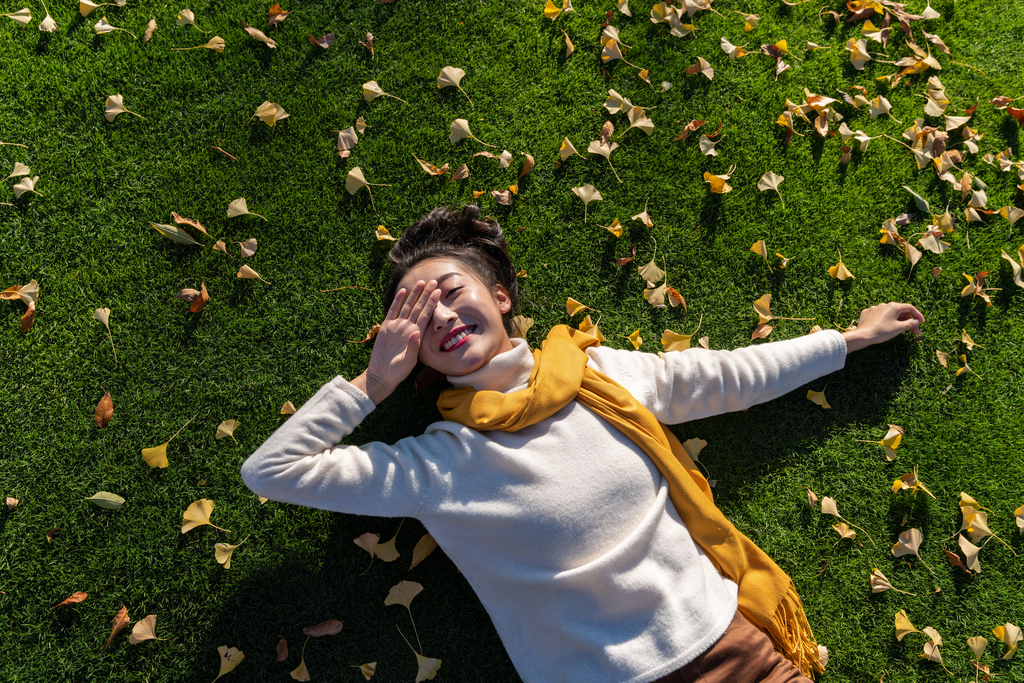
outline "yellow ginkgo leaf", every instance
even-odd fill
[[[363,676],[364,676],[365,680],[370,681],[376,671],[377,666],[377,662],[369,662],[371,663],[366,663],[353,668],[358,668]]]
[[[393,237],[386,228],[386,227],[382,225],[378,225],[376,229],[375,236],[378,241],[396,241],[398,238]]]
[[[807,395],[807,399],[820,406],[824,409],[831,409],[831,407],[827,401],[825,396],[824,391],[818,391],[808,390]]]
[[[910,621],[905,609],[901,609],[895,616],[895,621],[896,637],[900,642],[908,633],[921,633]]]
[[[722,194],[732,191],[732,187],[725,182],[730,176],[729,174],[715,175],[705,171],[703,175],[704,180],[710,185],[710,188],[713,193]]]
[[[264,101],[257,109],[251,118],[258,118],[269,126],[273,127],[277,121],[281,120],[290,116],[280,104]]]
[[[467,93],[461,88],[460,84],[461,80],[465,75],[465,71],[457,67],[448,66],[443,67],[437,79],[437,86],[439,90],[446,87],[455,87],[466,96],[472,107],[473,104]]]
[[[428,533],[421,537],[414,547],[412,559],[408,572],[414,568],[430,555],[438,546],[436,541],[433,536]]]
[[[846,522],[840,522],[830,527],[834,530],[841,536],[834,546],[845,539],[855,539],[856,534]]]
[[[167,224],[161,224],[150,222],[151,227],[163,236],[175,243],[192,246],[201,246],[199,242],[195,241],[186,231],[178,227]]]
[[[133,112],[124,107],[122,94],[115,94],[107,97],[105,101],[105,118],[108,122],[112,122],[120,113],[128,113],[141,118],[145,118],[135,112]]]
[[[395,536],[386,543],[375,543],[373,554],[385,562],[392,562],[401,556],[396,547],[396,543],[398,532],[396,532]]]
[[[215,543],[215,560],[225,568],[223,569],[230,569],[233,551],[246,541],[248,537],[238,544],[233,545],[225,543]]]
[[[688,335],[680,334],[670,330],[666,329],[661,338],[661,342],[665,352],[674,351],[682,351],[690,348],[690,342],[692,335]]]
[[[586,184],[582,186],[572,188],[572,192],[578,196],[584,203],[585,207],[585,222],[587,222],[587,208],[590,202],[603,200],[601,193],[592,184]]]
[[[571,317],[583,310],[588,310],[590,308],[570,297],[566,301],[566,309],[567,315]]]
[[[840,260],[836,265],[830,266],[828,270],[830,277],[843,281],[854,278],[854,275],[849,270],[843,262],[840,255]]]
[[[418,668],[417,676],[415,680],[416,683],[421,683],[422,681],[434,679],[438,672],[442,663],[441,659],[429,658],[425,657],[415,650],[404,636],[399,629],[400,634],[417,658]]]
[[[595,337],[598,341],[598,345],[606,340],[604,336],[600,331],[597,324],[594,324],[591,319],[589,313],[579,325],[579,330],[585,334]]]
[[[569,139],[565,137],[562,142],[559,150],[560,160],[565,161],[570,156],[575,155],[582,156],[575,148]]]
[[[626,337],[637,351],[644,341],[640,335],[640,330],[638,329]]]
[[[770,273],[773,272],[770,264],[768,260],[768,251],[764,239],[756,241],[750,248],[750,251],[761,256],[765,261],[768,266]]]
[[[231,437],[234,441],[233,432],[239,426],[240,422],[234,419],[230,419],[224,421],[218,425],[215,436],[218,441],[226,437]]]
[[[1003,625],[995,627],[992,632],[997,638],[1007,645],[1009,649],[1003,657],[1004,660],[1012,659],[1018,650],[1019,644],[1024,638],[1021,628],[1008,622]]]
[[[385,606],[399,604],[409,609],[412,600],[423,590],[423,586],[417,582],[409,581],[401,581],[390,589],[388,595],[384,601]]]
[[[226,44],[223,38],[219,36],[215,36],[206,43],[202,45],[189,48],[171,48],[172,51],[185,51],[203,48],[215,50],[223,54]]]
[[[150,467],[157,468],[168,468],[167,447],[170,441],[174,439],[196,416],[192,417],[173,435],[164,443],[156,447],[148,448],[141,451],[143,459]]]
[[[10,18],[22,27],[27,26],[31,21],[31,11],[27,8],[22,8],[16,12],[8,14],[0,14],[2,16]]]
[[[236,648],[228,648],[226,645],[218,646],[218,652],[220,656],[220,670],[218,675],[214,682],[224,675],[234,670],[244,659],[244,653]]]
[[[207,499],[201,499],[191,503],[183,514],[183,524],[181,528],[181,533],[185,533],[199,526],[205,525],[209,525],[222,531],[230,532],[229,530],[223,529],[212,524],[209,518],[214,508],[214,501]]]

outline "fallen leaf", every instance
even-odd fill
[[[52,539],[58,535],[63,529],[61,528],[52,528],[46,532],[46,536],[45,536],[48,543],[52,542]]]
[[[142,41],[145,45],[152,37],[154,33],[157,28],[157,24],[154,19],[150,19],[145,30]]]
[[[151,467],[156,468],[164,468],[168,467],[167,453],[167,447],[171,440],[172,440],[196,417],[194,416],[164,443],[156,447],[141,450],[144,461]]]
[[[521,178],[528,174],[532,171],[535,166],[535,161],[533,156],[527,153],[523,152],[520,154],[526,157],[520,171],[518,177]]]
[[[854,278],[854,275],[849,270],[843,262],[840,255],[840,259],[837,264],[828,268],[828,270],[830,277],[843,281]]]
[[[446,87],[455,87],[466,96],[472,107],[473,104],[467,93],[462,89],[460,84],[461,80],[465,75],[465,71],[457,67],[448,66],[443,67],[437,79],[437,88],[442,89]]]
[[[770,171],[762,175],[756,187],[762,192],[770,189],[775,191],[779,197],[783,208],[785,208],[784,202],[779,191],[778,187],[785,178]]]
[[[703,175],[704,180],[710,185],[711,192],[719,194],[723,194],[731,191],[732,187],[725,182],[730,176],[730,174],[715,175],[705,171]]]
[[[357,667],[367,681],[371,680],[372,677],[375,673],[377,666],[377,662],[369,662],[361,665]]]
[[[483,142],[474,136],[470,130],[469,123],[466,119],[456,119],[450,126],[450,132],[449,141],[453,144],[463,139],[472,139],[488,147],[495,147]]]
[[[274,3],[268,10],[268,19],[267,26],[272,27],[282,22],[291,12],[282,9],[280,3]]]
[[[21,198],[21,196],[27,192],[30,192],[42,196],[35,188],[40,176],[30,177],[26,177],[12,187],[14,193],[16,198]]]
[[[331,619],[311,627],[307,627],[303,629],[303,634],[312,637],[321,637],[325,636],[336,635],[341,632],[343,626],[343,622],[336,619]]]
[[[119,495],[104,491],[99,491],[89,498],[85,499],[92,502],[98,506],[107,509],[119,510],[124,505],[125,499]]]
[[[896,636],[898,641],[902,641],[905,636],[910,633],[921,633],[910,621],[905,609],[901,609],[895,616],[895,622]]]
[[[327,34],[318,39],[311,34],[308,35],[310,42],[324,49],[328,49],[332,46],[335,39],[334,32]]]
[[[587,207],[591,201],[599,201],[604,200],[600,193],[592,184],[587,184],[582,186],[572,188],[572,192],[578,196],[585,203],[585,222],[587,222]]]
[[[136,623],[129,638],[129,643],[134,645],[149,640],[167,640],[155,636],[155,629],[156,615],[147,615],[145,618]]]
[[[364,549],[370,554],[371,558],[375,556],[375,550],[380,538],[380,534],[371,533],[367,532],[352,541],[358,546]]]
[[[411,564],[408,571],[410,571],[419,564],[439,546],[431,534],[425,534],[415,545],[413,551]]]
[[[161,224],[150,222],[150,226],[160,234],[173,242],[189,246],[201,246],[199,242],[195,241],[189,234],[182,229],[172,225],[166,224]]]
[[[837,545],[841,540],[848,539],[854,540],[856,536],[856,532],[852,530],[846,522],[840,522],[830,527],[840,535],[840,539],[833,545]]]
[[[591,336],[598,340],[598,345],[606,340],[604,336],[599,329],[598,325],[593,323],[589,315],[587,315],[580,323],[579,330],[583,333]]]
[[[236,275],[236,277],[243,279],[258,279],[267,284],[271,284],[264,279],[253,269],[247,265],[242,265]]]
[[[407,581],[403,580],[391,588],[388,595],[384,601],[385,606],[399,604],[409,609],[412,600],[423,590],[423,586],[417,582]]]
[[[290,400],[285,402],[282,406],[280,410],[280,414],[294,414],[296,411],[296,409]]]
[[[56,32],[58,28],[56,23],[49,13],[47,13],[43,21],[38,26],[39,30],[43,32]]]
[[[215,506],[213,501],[208,499],[200,499],[190,504],[183,514],[183,524],[181,528],[181,533],[183,534],[197,527],[205,525],[209,525],[216,529],[230,533],[230,531],[213,525],[210,521],[210,516]]]
[[[569,38],[566,32],[563,30],[564,39],[565,39],[566,50],[565,57],[567,58],[574,52],[575,48],[572,42]]]
[[[305,646],[308,642],[308,637],[304,643],[300,657],[300,663],[296,668],[290,672],[290,676],[295,680],[302,682],[307,682],[311,680],[311,678],[304,660],[304,652]]]
[[[113,409],[111,396],[109,392],[105,393],[96,406],[94,413],[94,421],[98,428],[103,428],[108,424],[113,415]]]
[[[227,210],[227,217],[230,218],[246,215],[252,215],[261,218],[266,221],[267,219],[263,216],[253,213],[248,210],[246,201],[244,197],[233,200],[229,204]]]
[[[750,247],[751,252],[761,256],[768,266],[770,274],[772,271],[771,266],[768,260],[768,252],[764,240],[759,240]]]
[[[599,227],[602,227],[610,231],[617,238],[621,236],[623,230],[622,226],[617,216],[610,225],[599,225]]]
[[[282,635],[275,648],[276,652],[276,661],[284,661],[288,656],[288,646],[286,640]]]
[[[61,602],[48,609],[51,610],[61,606],[80,603],[88,597],[88,593],[77,591]]]
[[[708,442],[699,438],[691,438],[681,444],[691,459],[696,463],[699,459],[699,453],[707,446]]]
[[[401,556],[396,547],[396,543],[398,532],[396,532],[395,537],[384,543],[377,543],[374,547],[374,552],[375,556],[380,558],[383,562],[392,562]]]
[[[1003,625],[995,627],[992,632],[997,638],[1007,645],[1009,649],[1002,659],[1007,660],[1012,659],[1018,650],[1019,644],[1024,638],[1021,628],[1008,622]]]
[[[226,645],[218,646],[218,652],[220,656],[220,670],[218,676],[213,680],[215,681],[224,675],[234,670],[244,659],[244,653],[236,648],[228,648]]]
[[[825,398],[824,391],[818,391],[808,390],[807,395],[807,399],[825,409],[832,409]]]
[[[773,330],[773,326],[767,323],[763,323],[756,326],[752,332],[751,337],[751,342],[757,339],[766,338]]]
[[[460,180],[465,179],[469,177],[469,172],[468,165],[464,163],[455,170],[450,177],[450,180]]]
[[[234,441],[233,432],[239,425],[239,421],[232,419],[224,421],[218,425],[215,436],[218,441],[226,437],[231,437]]]
[[[640,335],[640,330],[638,329],[626,337],[631,343],[634,347],[634,349],[638,350],[644,341]]]
[[[509,335],[512,337],[525,338],[528,331],[534,322],[532,318],[530,318],[518,315],[513,317],[512,322],[513,332]],[[433,381],[434,377],[430,380]]]
[[[895,493],[901,490],[905,490],[909,489],[912,493],[920,489],[935,499],[935,497],[925,486],[920,480],[918,474],[917,467],[915,464],[914,472],[902,475],[894,481],[891,490]]]
[[[31,14],[29,8],[22,8],[16,12],[8,14],[4,14],[0,15],[6,17],[10,18],[22,27],[27,26],[31,21]]]
[[[126,606],[122,605],[121,609],[117,613],[114,617],[112,623],[112,631],[103,649],[106,650],[109,646],[116,634],[125,628],[130,623],[130,619],[127,612]]]
[[[100,35],[115,31],[122,31],[131,35],[133,39],[138,39],[135,35],[125,29],[115,27],[107,22],[106,18],[102,17],[94,26],[94,30],[96,34]]]
[[[682,351],[690,348],[690,342],[692,335],[686,335],[677,333],[671,330],[666,329],[663,333],[661,340],[662,345],[665,352],[674,351]]]
[[[923,540],[923,535],[919,529],[911,529],[900,534],[896,543],[892,546],[891,551],[895,557],[899,557],[907,555],[912,555],[917,556],[922,563],[934,574],[930,567],[925,563],[919,554],[919,547]]]
[[[270,127],[274,127],[277,122],[290,116],[280,104],[264,101],[257,109],[251,118],[258,118]]]
[[[190,48],[171,48],[172,51],[185,51],[203,48],[215,50],[222,54],[225,47],[225,40],[219,36],[215,36],[206,43],[202,45]]]
[[[714,70],[708,62],[703,57],[698,57],[698,61],[683,72],[687,75],[693,75],[699,72],[703,74],[708,80],[712,80],[714,77]]]
[[[18,504],[19,500],[15,498],[11,497],[5,497],[5,504],[8,511],[13,510]]]

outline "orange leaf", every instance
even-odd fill
[[[130,618],[128,615],[126,606],[122,605],[121,609],[117,613],[113,619],[112,624],[112,631],[110,636],[104,647],[104,651],[108,648],[114,637],[130,623]]]
[[[97,405],[94,414],[94,420],[98,428],[106,427],[113,414],[112,400],[109,392],[106,392]]]
[[[88,594],[84,592],[77,591],[65,600],[50,608],[51,610],[64,605],[81,603],[83,601],[87,598]]]

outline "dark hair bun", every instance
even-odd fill
[[[436,208],[404,231],[389,253],[391,271],[384,303],[386,309],[390,307],[400,282],[410,268],[425,259],[439,257],[451,258],[469,267],[489,288],[499,284],[508,294],[512,302],[511,310],[502,317],[507,333],[512,331],[511,319],[518,306],[518,283],[500,224],[493,218],[479,218],[480,208],[474,204],[466,204],[461,211],[449,206]]]

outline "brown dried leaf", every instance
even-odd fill
[[[416,544],[413,551],[411,564],[408,571],[410,571],[419,564],[438,547],[436,540],[429,534],[425,534]]]
[[[121,609],[117,613],[114,617],[112,623],[112,631],[110,636],[103,649],[106,650],[109,646],[116,634],[125,628],[130,622],[130,618],[128,615],[126,606],[122,605]]]
[[[368,32],[363,32],[366,38],[366,42],[359,41],[359,44],[368,50],[371,54],[371,58],[375,58],[375,54],[373,46],[373,42],[374,38],[373,34]]]
[[[86,592],[77,591],[63,601],[52,607],[49,609],[51,610],[61,606],[80,603],[85,600],[88,596]]]
[[[381,327],[380,324],[376,324],[369,329],[365,338],[361,340],[347,340],[351,343],[357,343],[361,344],[373,340],[376,336]]]
[[[195,220],[181,216],[175,212],[172,211],[172,218],[175,223],[181,225],[188,225],[209,236],[209,234],[203,225],[199,222]]]
[[[201,285],[201,290],[198,294],[198,296],[192,299],[189,311],[193,313],[198,313],[202,311],[209,300],[210,296],[205,286],[205,281]]]
[[[308,36],[311,43],[315,44],[324,49],[328,49],[332,46],[335,39],[334,32],[327,34],[318,39],[311,34]]]
[[[110,393],[106,392],[97,404],[94,414],[94,421],[98,428],[102,428],[106,426],[112,417],[113,413],[112,399]]]
[[[268,12],[269,16],[267,24],[268,27],[272,27],[282,22],[292,11],[288,11],[282,10],[280,3],[275,3],[269,8]]]
[[[288,656],[288,647],[286,639],[282,636],[276,646],[276,661],[284,661]]]
[[[343,622],[336,619],[331,619],[315,626],[304,628],[303,633],[308,636],[313,637],[319,637],[338,634],[342,630]]]

